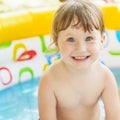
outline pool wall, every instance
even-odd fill
[[[53,53],[55,53],[55,46],[52,46],[48,51],[47,49],[50,43],[50,29],[52,20],[55,10],[56,9],[51,7],[43,10],[41,9],[30,9],[26,11],[18,12],[7,13],[0,14],[1,25],[0,32],[0,86],[0,90],[2,90],[8,87],[21,82],[41,76],[42,73],[47,67],[50,64],[55,60],[59,58],[59,56],[55,57],[53,57]],[[107,40],[105,44],[104,45],[105,50],[102,51],[101,58],[102,62],[107,66],[114,69],[116,68],[119,69],[120,67],[120,30],[117,28],[120,28],[119,21],[120,17],[119,19],[120,12],[117,10],[119,10],[119,6],[114,4],[108,5],[109,4],[101,6],[103,12],[105,23],[106,30],[105,31],[107,35]],[[112,11],[116,12],[115,13],[115,16],[110,17],[111,14],[108,14]],[[116,20],[116,16],[117,14],[118,18]]]

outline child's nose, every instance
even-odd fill
[[[78,43],[76,48],[78,49],[76,50],[82,51],[86,51],[86,45],[84,43],[80,42],[81,43]]]

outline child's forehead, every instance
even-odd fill
[[[81,23],[76,24],[78,23],[71,23],[68,27],[67,29],[70,30],[78,30],[82,31],[86,33],[94,33],[94,31],[96,31],[96,30],[93,26],[91,31],[85,30],[84,25],[80,22]],[[98,30],[97,29],[97,31],[98,31]]]
[[[67,29],[63,30],[64,34],[65,33],[71,34],[76,32],[76,34],[80,32],[81,33],[89,34],[93,34],[93,35],[97,33],[100,33],[100,30],[97,30],[94,28],[90,31],[87,30],[86,32],[82,24],[75,26],[71,24]]]
[[[74,29],[84,28],[82,22],[79,20],[78,19],[76,16],[74,16],[71,21],[71,22],[68,27]]]
[[[84,22],[79,18],[78,20],[77,16],[74,16],[69,26],[67,26],[73,29],[82,29],[83,31],[88,32],[88,30],[85,28],[91,28],[91,31],[93,31],[95,29],[93,25],[92,26],[92,22],[91,25],[87,25],[89,24]],[[90,31],[89,31],[89,32],[90,32]]]

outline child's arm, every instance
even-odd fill
[[[46,80],[49,78],[43,77],[40,81],[40,85],[38,93],[38,102],[39,112],[40,120],[57,120],[56,113],[56,100],[54,95],[54,91],[53,90],[52,85],[49,80]]]
[[[105,87],[102,95],[102,99],[105,107],[106,119],[107,120],[120,120],[120,102],[119,97],[118,90],[117,86],[116,81],[113,75],[110,71],[108,71],[106,77],[105,83]]]

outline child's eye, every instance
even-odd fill
[[[87,36],[86,41],[90,41],[93,40],[93,37],[88,37]]]
[[[66,40],[69,42],[74,42],[75,40],[75,39],[71,37]]]

